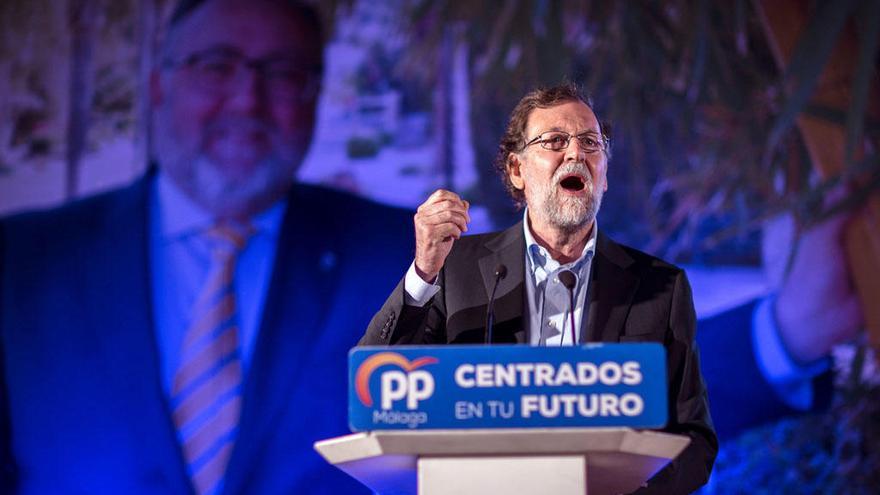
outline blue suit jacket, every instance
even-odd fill
[[[126,188],[80,201],[57,210],[18,216],[0,222],[0,343],[4,386],[0,398],[0,424],[3,492],[35,494],[87,493],[92,494],[188,494],[191,490],[160,379],[159,355],[152,320],[148,239],[148,176]],[[347,433],[346,353],[413,257],[411,214],[319,187],[296,185],[291,191],[251,368],[246,378],[240,432],[228,468],[224,493],[367,493],[362,487],[319,457],[311,445],[317,440]]]

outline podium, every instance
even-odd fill
[[[600,495],[632,492],[683,451],[690,441],[689,437],[653,431],[638,431],[627,427],[608,428],[548,428],[386,431],[363,432],[317,442],[314,447],[326,460],[381,495],[470,495],[496,493],[511,495],[584,495]]]

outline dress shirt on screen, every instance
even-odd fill
[[[794,409],[807,410],[813,406],[813,378],[830,368],[831,362],[830,358],[823,358],[805,365],[796,363],[785,347],[780,335],[773,308],[777,299],[774,295],[765,298],[757,305],[753,316],[752,335],[755,357],[764,376],[774,388],[779,398]]]
[[[178,368],[182,343],[190,318],[190,310],[207,276],[210,265],[210,254],[208,242],[202,234],[216,222],[215,218],[191,200],[164,174],[158,173],[151,192],[149,221],[150,269],[156,334],[164,389],[169,394],[174,374]],[[254,233],[240,254],[236,266],[234,282],[238,312],[243,371],[247,373],[261,319],[263,305],[270,281],[280,227],[286,204],[281,201],[251,219]]]

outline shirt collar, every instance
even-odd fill
[[[530,267],[533,273],[541,270],[547,273],[551,273],[561,268],[572,269],[577,271],[585,261],[591,260],[595,251],[598,227],[598,223],[595,219],[590,238],[584,246],[581,256],[577,259],[570,263],[562,265],[551,257],[549,253],[544,247],[537,243],[531,231],[528,215],[528,207],[524,208],[523,224],[524,234],[526,245],[526,251]]]
[[[158,212],[159,234],[164,241],[172,241],[201,233],[214,225],[216,221],[214,216],[189,198],[176,184],[160,171],[157,176],[154,188],[154,196]],[[286,199],[282,199],[252,218],[251,223],[257,233],[264,233],[277,238],[286,205]]]

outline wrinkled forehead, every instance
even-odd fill
[[[546,108],[535,108],[530,113],[526,125],[526,137],[531,138],[546,131],[562,131],[572,134],[578,134],[590,131],[601,134],[601,126],[594,112],[584,103],[580,101],[570,101]]]
[[[305,20],[294,10],[280,2],[257,0],[210,0],[203,3],[168,30],[168,54],[181,56],[209,49],[222,47],[239,51],[246,56],[254,58],[281,55],[301,59],[305,62],[320,62],[320,41],[316,39],[316,28],[307,25]]]

